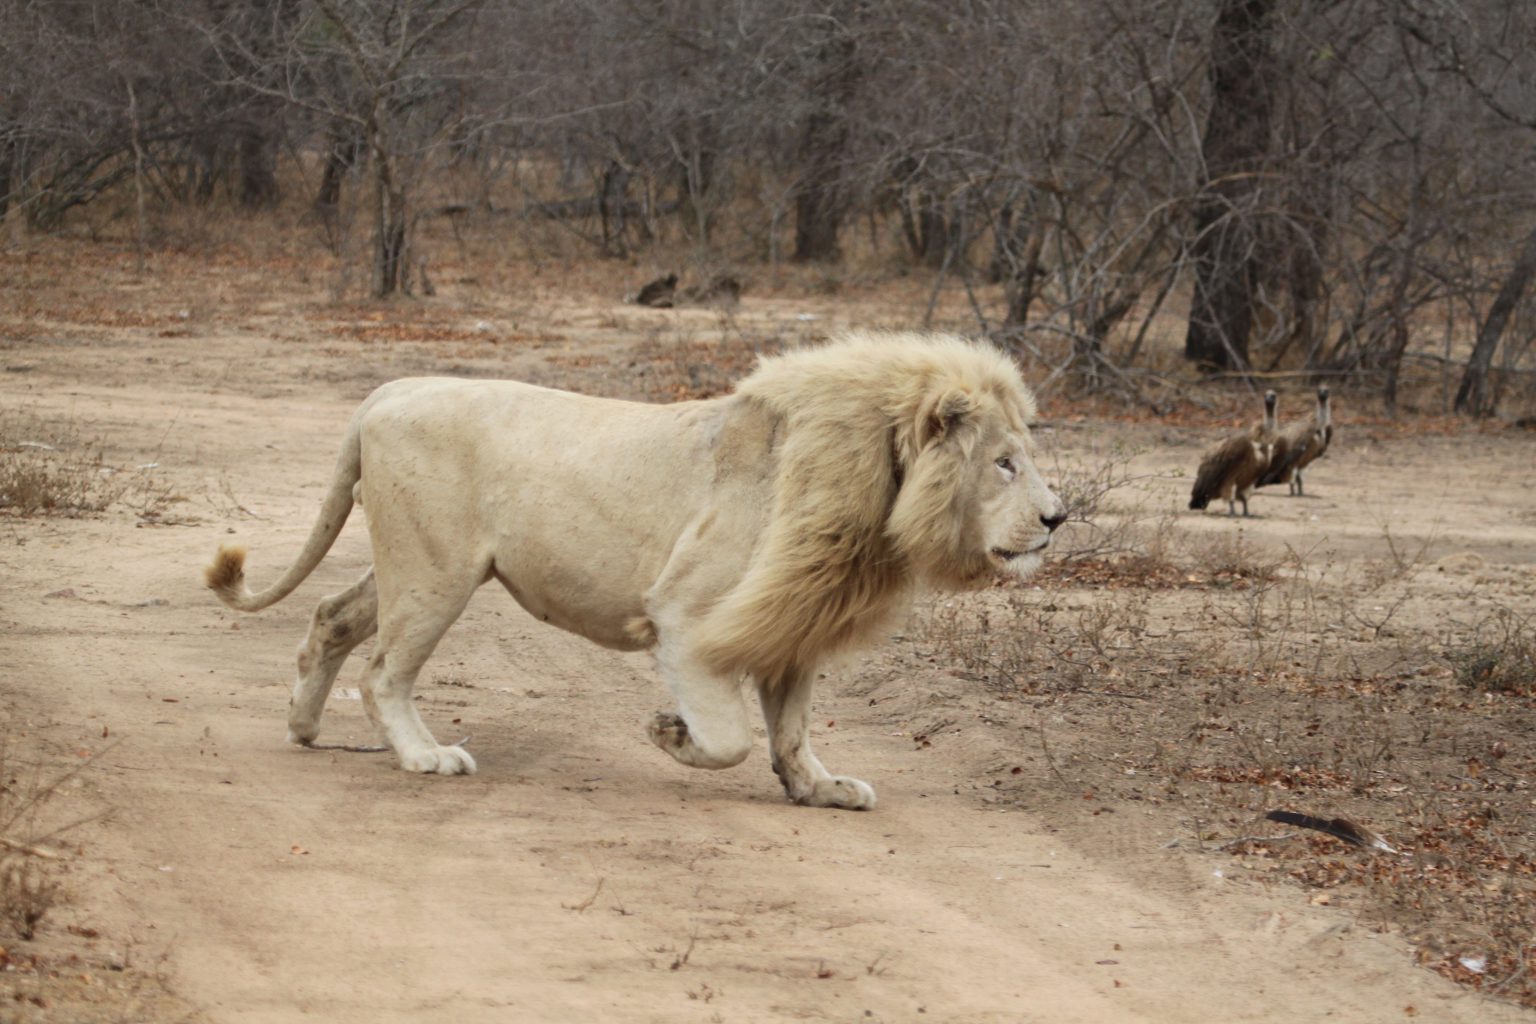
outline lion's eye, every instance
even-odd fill
[[[1016,469],[1013,461],[1011,457],[1005,455],[995,460],[995,464],[1006,474],[1010,477],[1016,476]]]

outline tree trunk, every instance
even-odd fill
[[[1488,386],[1489,370],[1496,350],[1512,312],[1523,296],[1536,269],[1536,228],[1527,237],[1515,262],[1489,309],[1487,316],[1479,330],[1473,351],[1454,400],[1454,412],[1480,417],[1491,415],[1494,411]]]
[[[408,281],[407,231],[404,196],[398,192],[392,191],[388,197],[386,223],[382,226],[378,253],[379,285],[375,296],[382,298],[393,294],[406,292]]]
[[[240,205],[248,209],[264,208],[275,204],[280,194],[276,175],[275,140],[270,123],[247,122],[237,127],[237,162],[239,177],[237,195]]]
[[[604,171],[600,184],[599,207],[601,223],[603,255],[620,259],[627,254],[625,235],[627,227],[626,215],[631,171],[616,161],[610,161]]]
[[[146,201],[144,185],[145,152],[142,143],[142,128],[139,116],[137,94],[132,79],[125,76],[124,80],[128,99],[128,114],[133,158],[133,175],[135,190],[135,215],[136,270],[140,275],[145,272],[146,224]]]
[[[1038,280],[1041,276],[1041,256],[1045,239],[1045,226],[1029,222],[1026,226],[1021,217],[1016,222],[1010,210],[1010,216],[1006,218],[1003,227],[1006,240],[1000,254],[1001,274],[1008,302],[1005,324],[1015,326],[1026,324],[1029,311],[1037,294]]]
[[[931,190],[922,185],[915,185],[904,199],[902,209],[903,227],[911,254],[921,265],[935,270],[946,262],[950,248],[955,242],[958,226],[950,218],[942,203]]]
[[[795,193],[795,243],[792,258],[795,262],[835,261],[839,256],[838,236],[846,205],[842,192],[840,159],[847,140],[847,129],[840,117],[818,112],[807,120],[800,149],[802,176]]]
[[[1298,342],[1305,353],[1305,368],[1313,369],[1325,333],[1323,329],[1324,271],[1321,252],[1327,241],[1328,222],[1320,209],[1307,210],[1307,229],[1292,240],[1288,254],[1286,288],[1289,298],[1291,322],[1280,356]]]
[[[837,18],[838,34],[822,45],[822,60],[826,70],[811,91],[816,107],[806,117],[797,155],[801,173],[794,197],[795,222],[795,244],[792,259],[797,262],[832,261],[839,257],[838,234],[848,206],[843,167],[850,135],[849,108],[858,79],[854,62],[855,42],[848,30],[848,18]]]
[[[1388,320],[1379,333],[1389,340],[1380,346],[1380,353],[1376,353],[1377,345],[1372,345],[1367,354],[1367,359],[1378,360],[1385,373],[1383,384],[1383,399],[1385,408],[1389,415],[1396,415],[1402,361],[1411,339],[1409,320],[1423,297],[1410,294],[1419,243],[1416,212],[1419,198],[1416,194],[1410,208],[1406,246],[1400,257],[1400,264],[1383,314]]]
[[[407,206],[405,194],[397,188],[389,175],[380,173],[378,184],[378,210],[376,227],[375,276],[375,296],[381,298],[405,291],[408,271],[407,252]]]
[[[1202,204],[1196,215],[1198,235],[1192,250],[1196,277],[1193,302],[1185,340],[1185,358],[1211,370],[1242,369],[1248,365],[1248,340],[1252,329],[1251,270],[1253,238],[1245,226],[1224,215],[1221,204]]]
[[[694,242],[707,247],[714,224],[713,198],[711,194],[715,184],[720,151],[719,134],[710,122],[687,124],[682,139],[675,139],[672,144],[678,167],[680,192],[686,201],[691,215]]]
[[[383,133],[375,116],[368,130],[375,182],[375,242],[374,297],[383,298],[404,290],[408,271],[407,254],[407,201],[403,184],[398,180]]]
[[[333,209],[339,205],[342,180],[347,172],[356,164],[358,153],[357,141],[352,132],[343,122],[334,122],[328,132],[328,147],[320,184],[315,200],[316,207]]]
[[[1268,148],[1272,103],[1266,80],[1270,73],[1269,18],[1276,0],[1222,0],[1212,34],[1210,75],[1213,96],[1202,143],[1207,182],[1195,205],[1195,237],[1190,249],[1196,280],[1185,345],[1185,358],[1210,369],[1243,369],[1248,365],[1248,344],[1253,322],[1253,273],[1256,236],[1247,212],[1259,187],[1257,176]]]
[[[3,223],[13,203],[13,182],[19,178],[16,167],[16,145],[10,137],[2,137],[0,141],[0,225]]]

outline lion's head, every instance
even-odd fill
[[[745,578],[714,610],[703,656],[716,667],[770,677],[803,667],[835,649],[857,642],[879,627],[918,581],[951,588],[978,585],[996,572],[1021,577],[1036,568],[1053,530],[1064,518],[1062,504],[1043,482],[1033,462],[1033,399],[1012,361],[993,347],[952,337],[911,334],[858,334],[765,361],[737,390],[780,416],[785,426],[776,458],[774,511]]]
[[[1064,519],[1063,503],[1047,488],[1034,463],[1034,444],[1029,430],[1035,415],[1034,401],[1012,364],[995,351],[972,348],[949,375],[924,394],[910,429],[898,433],[897,456],[900,481],[885,531],[922,576],[939,586],[958,587],[975,585],[997,572],[1021,578],[1037,568],[1053,531]]]

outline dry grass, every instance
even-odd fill
[[[0,980],[0,1020],[25,1024],[59,1021],[127,1024],[148,1021],[189,1021],[200,1018],[169,991],[169,970],[164,957],[139,964],[135,939],[104,935],[88,916],[99,912],[91,899],[91,877],[98,865],[81,865],[79,849],[66,849],[64,842],[79,827],[102,817],[105,812],[72,812],[74,784],[112,747],[110,743],[89,759],[55,758],[41,751],[25,729],[0,715]]]
[[[50,865],[29,854],[21,852],[6,852],[0,859],[0,915],[11,929],[24,940],[33,940],[36,927],[59,898],[61,885]]]
[[[62,875],[68,858],[53,845],[63,834],[95,817],[62,821],[51,806],[61,787],[79,774],[89,762],[70,769],[50,772],[40,762],[19,756],[12,743],[4,738],[16,733],[8,722],[0,737],[0,919],[21,939],[30,940],[45,917],[63,897]]]
[[[0,513],[22,516],[77,515],[102,511],[116,499],[120,490],[111,478],[116,473],[104,463],[100,442],[85,441],[73,423],[52,423],[25,412],[0,412]]]
[[[184,500],[169,483],[156,474],[156,461],[130,468],[114,465],[106,459],[103,441],[91,437],[81,423],[72,418],[51,418],[26,410],[0,412],[0,514],[18,517],[79,516],[102,512],[118,504],[147,522],[171,521],[170,508]]]
[[[1500,607],[1474,625],[1469,632],[1454,643],[1449,659],[1459,682],[1471,690],[1530,697],[1536,695],[1536,622],[1508,607]]]
[[[1521,739],[1536,691],[1536,620],[1527,612],[1499,605],[1447,634],[1422,626],[1444,614],[1420,584],[1428,544],[1404,545],[1383,528],[1377,555],[1342,566],[1317,553],[1266,552],[1240,532],[1189,531],[1169,519],[1118,507],[1112,515],[1132,528],[1092,535],[1090,556],[1057,560],[1028,588],[998,589],[938,602],[924,613],[914,634],[922,654],[958,665],[999,700],[1019,707],[1018,730],[1036,733],[1065,807],[1081,806],[1085,795],[1165,807],[1184,818],[1192,845],[1225,861],[1225,873],[1302,884],[1315,902],[1350,908],[1370,926],[1402,933],[1424,964],[1464,984],[1536,1007],[1536,754]],[[1296,832],[1262,819],[1270,809],[1347,818],[1383,832],[1401,855],[1360,849],[1326,835]],[[995,780],[989,799],[1037,804],[1041,775]],[[1111,506],[1108,487],[1077,485],[1089,520]],[[1108,465],[1083,476],[1085,481],[1114,479]]]

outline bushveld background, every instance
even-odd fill
[[[1187,1019],[1190,1013],[1490,1020],[1536,1004],[1532,752],[1536,606],[1532,359],[1531,13],[1512,3],[657,4],[12,2],[0,24],[0,649],[10,671],[0,695],[0,997],[17,1020],[415,1018],[788,1019]],[[828,762],[873,781],[883,800],[873,815],[819,814],[784,806],[765,763],[705,776],[653,755],[637,724],[665,698],[645,665],[537,627],[497,594],[479,596],[423,675],[423,712],[438,734],[469,733],[483,771],[471,780],[408,779],[368,754],[294,752],[280,742],[290,660],[313,600],[360,573],[368,552],[357,522],[303,594],[259,617],[236,617],[203,595],[197,572],[220,540],[249,542],[257,580],[283,565],[308,527],[346,415],[377,383],[411,373],[506,376],[624,398],[663,402],[724,393],[758,356],[850,327],[932,328],[986,337],[1014,353],[1041,394],[1043,466],[1073,512],[1053,561],[1029,586],[926,598],[890,642],[824,680],[818,741]],[[1184,509],[1201,452],[1257,419],[1262,389],[1280,390],[1282,423],[1308,415],[1315,384],[1333,388],[1337,437],[1299,498],[1265,488],[1247,520]],[[1380,834],[1390,851],[1266,819],[1274,809],[1345,820]],[[328,713],[327,739],[368,740],[348,672]],[[626,300],[675,273],[666,308]]]

